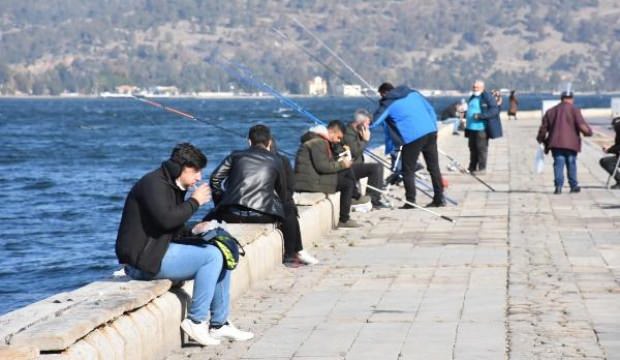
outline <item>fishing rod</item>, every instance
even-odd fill
[[[212,126],[219,129],[243,138],[247,138],[247,135],[219,125],[211,121],[206,120],[195,116],[183,111],[177,109],[152,100],[147,99],[142,96],[131,95],[131,99],[132,98],[141,102],[168,112],[173,113],[191,120],[195,121]],[[280,149],[277,151],[292,158],[293,155],[290,153]]]
[[[312,32],[300,22],[300,21],[293,17],[292,20],[307,33],[316,41],[322,46],[343,65],[369,89],[375,94],[379,95],[377,91],[360,75],[350,66],[337,54],[328,46]]]
[[[367,187],[384,195],[400,201],[402,201],[406,204],[427,212],[453,223],[456,223],[456,221],[448,216],[442,215],[427,208],[418,205],[414,203],[400,197],[392,194],[384,190],[379,189],[370,185],[367,185]]]
[[[251,84],[270,93],[275,97],[286,104],[295,105],[291,107],[305,116],[311,115],[310,119],[321,124],[325,124],[325,123],[310,113],[292,100],[283,96],[270,86],[255,77],[248,68],[237,64],[227,59],[229,67],[221,62],[215,62],[219,65],[223,67],[223,69],[243,82]],[[453,219],[417,205],[390,194],[373,186],[367,185],[370,189],[391,197],[396,198],[410,205],[423,210],[448,221],[455,222]]]
[[[446,157],[451,161],[452,165],[456,166],[461,173],[470,175],[478,181],[494,192],[496,191],[493,187],[481,179],[473,173],[461,165],[457,160],[446,153],[438,149],[439,153],[440,153]]]
[[[271,30],[278,35],[283,39],[289,41],[296,47],[301,50],[312,59],[320,64],[331,73],[334,75],[344,83],[348,83],[348,80],[343,77],[343,76],[322,60],[307,49],[299,44],[284,33],[276,28],[272,26]],[[363,91],[362,94],[367,100],[373,104],[375,104],[375,100],[370,97]]]

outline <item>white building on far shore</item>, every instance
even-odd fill
[[[361,85],[353,84],[343,84],[342,87],[342,95],[345,96],[349,96],[354,97],[361,96],[363,95],[362,90],[363,90]]]
[[[309,81],[308,84],[308,91],[309,95],[314,96],[323,96],[327,95],[327,83],[324,79],[319,76],[317,76],[313,78],[315,79]]]

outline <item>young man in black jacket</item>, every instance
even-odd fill
[[[250,147],[244,150],[234,151],[215,169],[211,176],[210,181],[214,201],[216,205],[215,209],[205,217],[205,221],[214,219],[231,223],[279,223],[283,234],[285,255],[284,261],[287,265],[300,262],[311,265],[319,262],[302,249],[300,232],[294,204],[285,201],[293,196],[287,188],[287,180],[285,164],[279,156],[271,151],[272,143],[271,131],[267,126],[258,124],[250,128],[248,136]]]
[[[120,263],[124,264],[127,275],[138,280],[169,279],[173,281],[194,280],[192,300],[186,319],[182,321],[181,327],[187,335],[203,345],[218,345],[222,337],[237,340],[247,340],[253,337],[252,333],[239,330],[228,322],[229,302],[230,272],[223,268],[223,259],[219,250],[213,245],[200,246],[181,244],[193,231],[184,225],[198,209],[202,205],[210,200],[210,192],[206,183],[198,186],[189,199],[185,200],[186,191],[200,181],[207,159],[201,151],[189,143],[181,143],[173,149],[170,159],[162,163],[161,167],[145,175],[133,186],[126,199],[118,232],[115,250]],[[205,323],[210,313],[209,323]]]

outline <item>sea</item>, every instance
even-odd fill
[[[63,291],[67,291],[110,276],[119,268],[114,252],[116,234],[125,197],[133,184],[146,173],[158,167],[178,142],[190,142],[202,149],[208,158],[205,178],[231,150],[248,147],[244,136],[250,126],[260,123],[270,126],[281,149],[290,154],[295,154],[301,134],[313,123],[290,106],[269,98],[201,99],[154,99],[165,105],[195,116],[199,121],[189,119],[130,98],[112,99],[95,98],[73,99],[59,98],[33,99],[0,98],[0,266],[0,315]],[[293,98],[295,104],[322,120],[349,120],[356,109],[363,108],[374,111],[377,103],[366,98],[325,97],[321,98]],[[610,95],[577,96],[576,105],[586,108],[610,108]],[[541,109],[541,100],[558,98],[551,94],[528,94],[519,97],[521,110]],[[430,97],[430,101],[438,112],[460,97]],[[372,144],[380,145],[382,139],[381,130],[375,129]],[[208,205],[197,212],[193,220],[199,220],[208,210]],[[606,127],[610,119],[598,119],[600,127]]]

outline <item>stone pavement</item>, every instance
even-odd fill
[[[232,316],[237,326],[254,331],[257,338],[245,343],[228,343],[208,349],[189,345],[169,355],[169,359],[569,359],[620,359],[620,191],[608,191],[601,186],[607,178],[598,165],[601,150],[587,143],[579,159],[579,177],[584,190],[579,194],[553,195],[551,159],[547,158],[544,174],[533,174],[534,139],[539,119],[522,115],[518,121],[504,122],[506,137],[491,142],[488,174],[482,177],[498,191],[491,192],[471,177],[447,171],[448,160],[441,158],[442,171],[449,182],[448,194],[459,201],[459,206],[441,209],[442,213],[457,219],[456,225],[418,210],[385,210],[353,215],[365,225],[362,229],[336,230],[317,244],[305,244],[308,250],[322,260],[320,265],[295,269],[281,268],[233,304]],[[440,139],[440,147],[466,165],[468,157],[466,139],[448,134]],[[423,204],[431,200],[418,193],[418,203]]]

